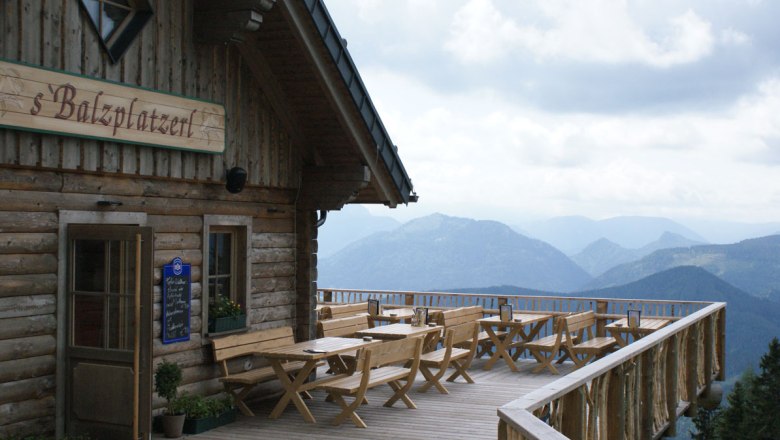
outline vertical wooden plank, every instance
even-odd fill
[[[78,3],[68,0],[62,0],[62,25],[60,34],[63,46],[61,64],[63,70],[74,73],[81,73],[81,44],[82,22],[79,15],[79,8]],[[79,140],[71,137],[62,137],[61,141],[62,157],[61,163],[62,168],[73,170],[81,167],[81,149]]]
[[[136,85],[140,85],[140,58],[141,42],[137,38],[130,45],[121,60],[121,82],[127,84]],[[132,175],[136,174],[138,170],[138,146],[127,144],[122,144],[120,147],[120,159],[119,172]],[[128,118],[134,118],[133,114],[130,114],[128,108]],[[133,112],[137,115],[138,111],[134,109]]]
[[[269,173],[269,180],[268,182],[269,186],[274,187],[278,186],[278,156],[280,137],[279,131],[280,129],[280,125],[277,120],[276,115],[272,113],[271,122],[271,131],[272,135],[270,148],[269,165],[270,166]]]
[[[713,378],[714,344],[715,342],[713,327],[714,320],[712,314],[703,319],[704,331],[703,339],[704,347],[704,373],[705,375],[704,380],[705,388],[708,392]]]
[[[269,102],[265,100],[262,112],[262,124],[261,165],[262,174],[261,175],[261,184],[269,187],[270,163],[271,135],[271,122],[270,124],[271,115]]]
[[[101,44],[96,32],[91,26],[86,25],[82,27],[82,43],[81,47],[82,57],[82,73],[87,76],[97,78],[102,78],[103,74],[102,70],[103,64],[102,59],[105,55],[103,54]],[[82,169],[89,171],[96,171],[100,168],[101,152],[104,142],[100,141],[86,140],[81,140],[83,161],[82,164]]]
[[[641,356],[641,402],[640,406],[641,416],[641,439],[646,440],[652,440],[654,432],[654,387],[655,369],[656,367],[654,362],[655,352],[658,348],[656,346],[644,352]]]
[[[153,89],[156,87],[155,80],[156,75],[155,56],[155,42],[159,19],[158,15],[156,12],[150,21],[145,27],[142,33],[139,37],[139,76],[142,87]],[[138,174],[148,176],[154,175],[154,152],[152,148],[148,147],[137,147],[138,163]],[[153,1],[153,7],[154,11],[158,11],[161,6],[161,1]]]
[[[196,73],[197,65],[197,57],[196,48],[193,42],[193,31],[194,27],[193,20],[193,2],[186,1],[182,3],[182,15],[184,18],[182,25],[181,39],[179,43],[183,49],[183,53],[184,61],[182,67],[183,71],[182,78],[183,84],[182,86],[183,94],[189,97],[198,96],[198,79]],[[192,152],[182,152],[182,177],[186,179],[192,179],[196,178],[197,168],[197,154]]]
[[[607,428],[607,439],[612,440],[625,439],[626,406],[625,408],[625,384],[624,365],[618,365],[609,372],[610,375],[607,396],[607,416],[606,418],[609,422]]]
[[[3,26],[0,30],[3,57],[14,60],[19,58],[19,51],[20,31],[17,27],[17,20],[12,19],[20,14],[18,1],[10,1],[0,2],[2,8],[1,15],[3,15]],[[2,149],[0,149],[0,162],[7,164],[18,164],[18,131],[7,129],[0,129],[0,139],[2,139]]]
[[[567,437],[575,439],[585,438],[585,425],[584,421],[585,415],[585,406],[584,397],[580,387],[563,396],[561,399],[563,410],[561,429],[561,433]]]
[[[211,48],[199,50],[197,54],[198,62],[198,69],[197,73],[198,79],[198,96],[207,99],[213,100],[213,88],[214,62],[215,53],[218,49],[215,47],[209,47]],[[211,155],[205,154],[198,154],[196,158],[196,178],[200,180],[207,180],[209,176],[211,164]]]
[[[158,2],[157,9],[155,9],[156,23],[155,46],[155,84],[154,89],[162,91],[170,91],[171,87],[170,80],[170,72],[171,66],[169,42],[170,40],[169,26],[170,20],[170,10],[171,2],[166,1],[164,2]],[[169,151],[161,148],[154,148],[154,176],[166,177],[170,175]]]
[[[187,2],[174,1],[165,3],[169,10],[168,33],[166,45],[169,49],[169,53],[168,57],[170,65],[170,82],[169,87],[171,92],[178,94],[183,94],[182,73],[182,68],[183,64],[182,55],[182,20],[184,19],[182,13],[182,4]],[[182,174],[182,153],[178,150],[170,150],[168,153],[170,165],[170,169],[169,176],[173,178],[181,178]]]
[[[261,112],[260,108],[263,104],[261,98],[262,90],[250,73],[249,100],[248,105],[249,111],[247,118],[247,124],[249,127],[248,135],[249,149],[249,183],[255,185],[260,185],[260,151],[262,147],[260,140],[260,134]]]
[[[61,69],[61,56],[63,40],[60,38],[62,25],[62,7],[61,0],[44,0],[41,13],[42,21],[42,33],[41,38],[43,42],[42,51],[42,64],[47,67]],[[57,168],[60,166],[61,151],[62,145],[62,136],[56,136],[48,135],[42,137],[41,152],[41,163],[42,167]]]
[[[104,142],[101,151],[100,169],[104,172],[111,173],[116,173],[120,171],[121,161],[121,151],[122,145],[116,142]],[[103,74],[103,78],[109,80],[116,82],[120,82],[123,80],[122,65],[121,61],[117,63],[112,63],[109,57],[100,46],[101,63],[102,63],[101,69]],[[124,53],[123,59],[128,56],[128,53]]]
[[[676,436],[677,408],[680,398],[679,392],[678,371],[679,365],[678,360],[679,340],[677,334],[673,334],[667,341],[668,345],[666,363],[666,376],[665,380],[666,388],[667,410],[669,414],[669,428],[666,434],[669,436]]]
[[[250,113],[251,98],[250,87],[252,74],[244,64],[240,53],[236,51],[235,56],[238,66],[238,83],[236,89],[237,93],[236,97],[237,103],[236,107],[239,112],[237,116],[238,130],[237,132],[240,137],[237,146],[234,164],[246,170],[250,170],[250,159],[252,152],[256,147],[250,136]]]
[[[221,156],[216,156],[212,155],[211,168],[209,180],[218,181],[222,180],[225,170],[225,160],[235,154],[237,133],[236,126],[237,121],[235,103],[232,99],[231,93],[235,82],[231,80],[231,73],[234,72],[233,58],[230,46],[225,46],[217,49],[214,68],[215,72],[214,77],[215,81],[212,85],[213,101],[224,104],[227,113],[226,132],[227,142],[224,154]]]
[[[688,330],[686,345],[686,368],[687,372],[686,377],[686,384],[689,406],[685,414],[689,417],[694,417],[697,411],[698,389],[698,363],[699,325],[692,325]]]
[[[719,369],[716,378],[719,381],[723,381],[727,378],[725,374],[726,368],[726,308],[724,307],[719,311],[717,321],[717,349],[718,365]]]
[[[21,6],[20,34],[21,38],[21,61],[35,65],[41,65],[41,33],[42,29],[40,3],[29,0],[23,0]],[[18,136],[19,142],[19,165],[36,166],[40,164],[41,140],[42,136],[38,133],[24,132],[20,132]]]

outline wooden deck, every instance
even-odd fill
[[[415,410],[407,409],[401,401],[391,408],[386,408],[381,405],[391,394],[389,387],[381,387],[368,392],[369,404],[363,406],[357,411],[369,427],[365,429],[357,427],[349,421],[338,427],[331,425],[331,421],[341,411],[335,403],[325,402],[325,393],[318,391],[312,393],[314,399],[306,401],[316,419],[316,424],[306,423],[293,405],[288,406],[282,417],[276,420],[267,418],[277,400],[275,398],[252,407],[256,417],[239,416],[236,422],[198,435],[184,436],[194,440],[263,439],[394,439],[446,438],[451,439],[496,439],[498,422],[497,408],[533,390],[558,379],[571,371],[574,365],[568,362],[560,366],[561,376],[553,375],[546,371],[537,374],[531,373],[531,369],[538,365],[534,360],[520,360],[518,373],[512,373],[502,359],[491,371],[482,371],[482,365],[487,361],[483,358],[474,361],[470,371],[477,384],[467,384],[461,379],[454,384],[445,383],[451,394],[443,395],[432,389],[426,393],[410,392],[411,397],[419,408]],[[415,389],[424,382],[419,374]]]

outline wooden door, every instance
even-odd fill
[[[91,440],[123,439],[144,438],[150,433],[152,376],[151,368],[152,348],[152,259],[153,237],[151,229],[132,226],[100,225],[68,225],[68,268],[67,291],[68,308],[67,339],[66,432],[71,435],[87,434]]]

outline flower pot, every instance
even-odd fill
[[[209,333],[215,333],[224,332],[232,330],[241,329],[245,327],[246,319],[246,315],[242,314],[234,317],[209,318],[208,329]]]
[[[185,423],[185,414],[179,415],[164,415],[162,419],[163,423],[163,431],[166,438],[178,438],[182,436],[184,421]]]

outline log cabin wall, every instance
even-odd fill
[[[316,271],[316,213],[295,208],[302,171],[301,158],[257,82],[234,45],[210,46],[194,44],[191,1],[151,0],[155,14],[119,62],[112,65],[76,0],[6,0],[0,3],[0,57],[12,60],[221,103],[227,111],[225,154],[214,155],[19,131],[0,128],[0,437],[55,432],[56,403],[58,262],[60,210],[97,211],[96,200],[109,199],[123,203],[109,211],[145,213],[155,233],[154,247],[155,365],[164,358],[184,367],[184,391],[209,395],[221,391],[207,341],[202,336],[201,308],[203,247],[203,215],[247,216],[252,218],[250,327],[256,329],[295,325],[299,337],[310,335]],[[160,337],[161,268],[177,255],[192,265],[191,341],[162,345]],[[224,190],[224,169],[238,165],[248,171],[247,189],[236,196]]]

